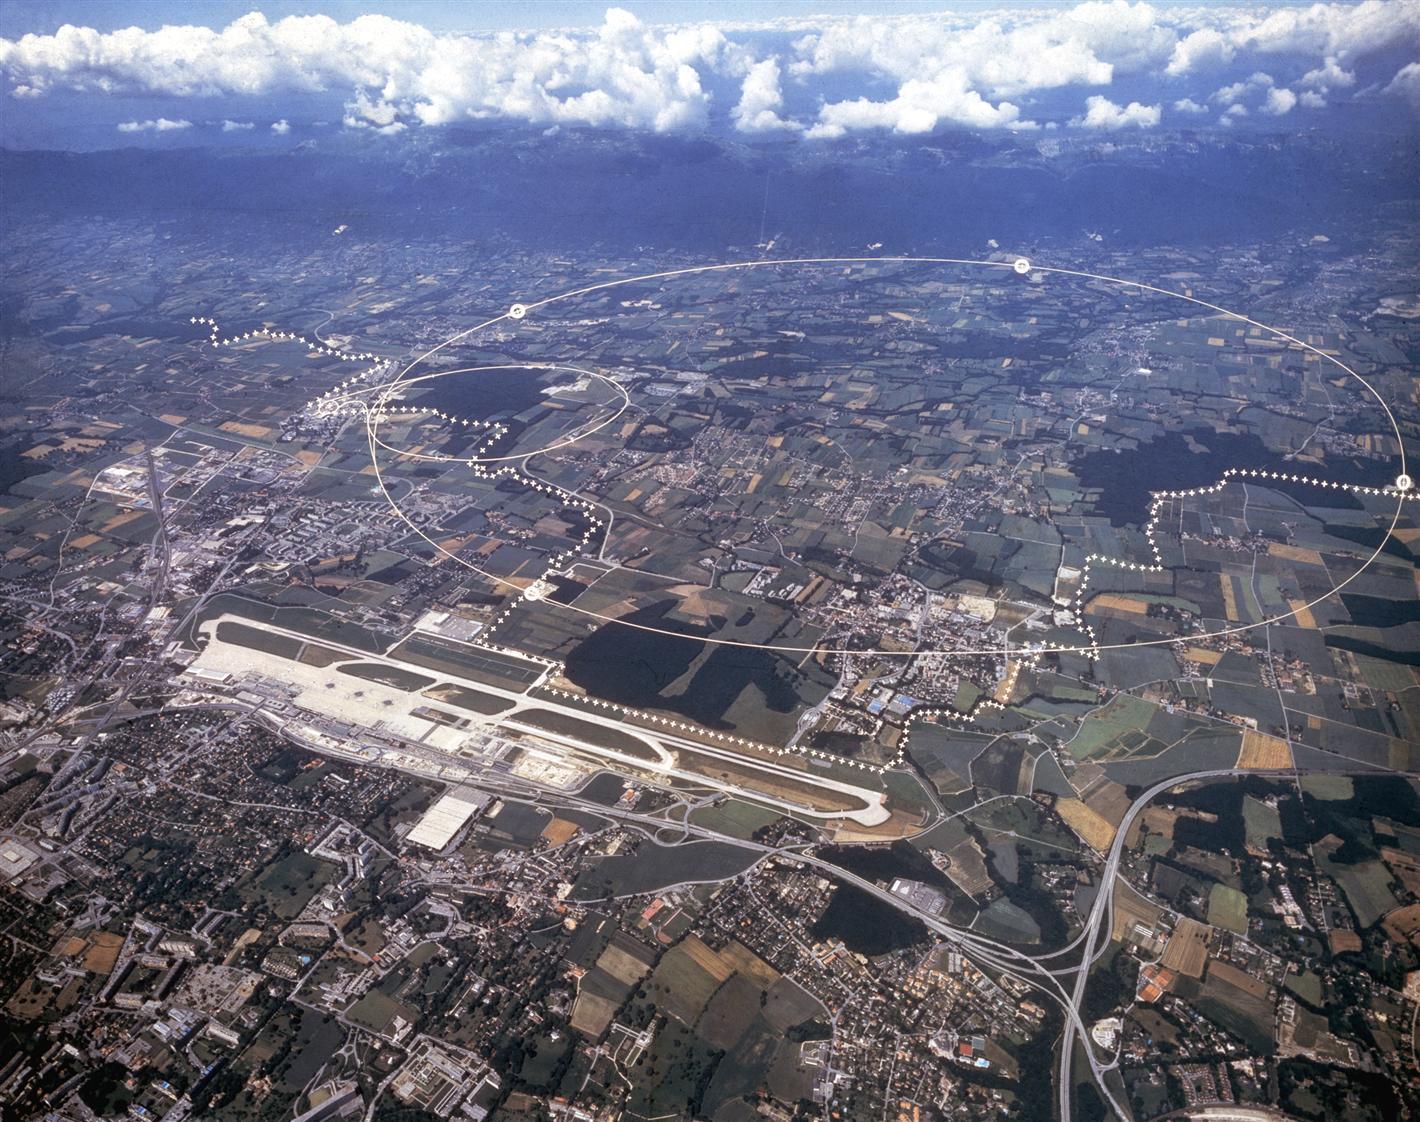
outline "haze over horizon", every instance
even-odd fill
[[[515,122],[546,129],[565,127],[823,141],[860,135],[921,136],[949,129],[1117,135],[1172,129],[1364,129],[1413,132],[1420,103],[1420,2],[1254,6],[1235,3],[1200,7],[1091,0],[1081,4],[957,9],[812,13],[808,6],[771,5],[768,18],[745,19],[746,7],[562,4],[529,10],[520,29],[508,4],[468,10],[493,26],[453,28],[446,8],[396,5],[383,15],[342,1],[321,7],[254,6],[238,16],[227,3],[196,11],[199,22],[168,3],[138,8],[107,4],[9,5],[0,17],[0,76],[9,108],[0,121],[0,143],[12,147],[97,148],[136,144],[293,143],[342,131],[384,137],[461,122]],[[659,22],[680,11],[723,17]],[[550,15],[584,25],[544,26]]]

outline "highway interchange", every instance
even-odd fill
[[[365,766],[392,766],[427,779],[433,773],[451,780],[450,765],[465,773],[463,780],[502,797],[552,809],[577,809],[638,830],[660,845],[670,831],[678,842],[698,838],[750,850],[760,855],[748,868],[770,859],[816,869],[842,883],[849,884],[918,921],[989,974],[1008,976],[1032,988],[1063,1011],[1064,1025],[1057,1063],[1056,1086],[1061,1122],[1071,1122],[1074,1087],[1074,1065],[1078,1040],[1098,1090],[1117,1118],[1133,1119],[1126,1101],[1108,1079],[1118,1060],[1098,1055],[1082,1015],[1091,969],[1109,946],[1115,896],[1126,839],[1137,816],[1162,793],[1195,782],[1236,777],[1294,778],[1307,769],[1210,768],[1169,777],[1142,791],[1128,807],[1103,858],[1099,889],[1077,935],[1055,950],[1034,955],[926,912],[901,896],[810,851],[814,843],[801,842],[780,846],[735,837],[690,821],[690,810],[724,795],[702,779],[698,793],[673,784],[672,777],[635,768],[637,781],[667,793],[674,802],[654,814],[614,807],[582,797],[577,791],[557,790],[462,757],[456,758],[421,745],[405,744],[405,750],[421,762],[416,766],[400,765],[353,755],[346,757]],[[289,740],[321,753],[340,756],[323,737],[320,744],[301,737],[276,715],[235,701],[211,700],[201,705],[248,712]],[[1337,768],[1327,774],[1374,774],[1376,769]],[[747,869],[731,876],[693,883],[731,881],[746,875]]]

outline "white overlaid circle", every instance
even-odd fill
[[[838,257],[754,260],[667,270],[588,285],[526,304],[515,304],[505,313],[456,334],[421,353],[378,390],[374,406],[366,411],[365,422],[375,480],[397,517],[435,551],[521,596],[523,589],[444,548],[407,516],[386,485],[377,456],[380,448],[407,459],[480,464],[522,460],[575,443],[615,420],[631,404],[624,388],[597,372],[583,371],[612,385],[623,398],[621,410],[544,448],[507,456],[469,459],[413,451],[393,446],[379,437],[378,427],[390,397],[405,385],[472,369],[410,375],[436,353],[509,317],[519,320],[530,310],[581,296],[644,282],[758,268],[872,266],[890,264],[974,267],[1093,281],[1172,298],[1249,325],[1337,367],[1370,394],[1383,410],[1399,450],[1401,472],[1396,481],[1397,499],[1404,500],[1413,486],[1405,470],[1404,442],[1391,408],[1372,385],[1338,358],[1286,332],[1199,298],[1143,282],[1059,267],[1036,266],[1023,256],[1008,262],[936,257]],[[1353,573],[1314,600],[1272,617],[1254,622],[1177,636],[1115,644],[1084,643],[1072,647],[1053,643],[1041,648],[922,649],[895,651],[771,644],[697,637],[696,641],[712,645],[777,651],[795,654],[868,655],[911,658],[925,655],[1021,658],[1044,653],[1098,655],[1102,650],[1171,645],[1233,635],[1290,620],[1349,585],[1377,559],[1404,510],[1400,501],[1391,517],[1386,536]],[[558,608],[609,624],[678,637],[682,634],[567,604],[558,604]],[[1239,474],[1276,475],[1230,469],[1214,487],[1185,492],[1154,492],[1155,505],[1164,498],[1217,491]],[[1141,571],[1162,571],[1162,565],[1146,565],[1093,555],[1085,562]],[[589,509],[592,504],[574,493],[527,479],[528,485],[564,495],[571,502]],[[1345,487],[1331,480],[1298,480],[1324,486]],[[542,368],[577,370],[569,365],[548,363]],[[1357,488],[1357,494],[1380,493],[1374,488]],[[1153,517],[1145,533],[1153,541]],[[540,364],[517,364],[526,369]]]

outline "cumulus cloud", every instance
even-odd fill
[[[1175,111],[1188,114],[1201,114],[1207,112],[1206,106],[1199,103],[1190,98],[1185,97],[1174,102],[1172,107]]]
[[[291,129],[289,122],[285,118],[272,123],[270,127],[272,132],[278,135],[285,135],[289,133]]]
[[[1256,72],[1247,79],[1230,84],[1215,91],[1210,98],[1214,103],[1223,106],[1229,106],[1241,102],[1252,92],[1270,88],[1275,84],[1273,78],[1266,73]]]
[[[1401,68],[1386,86],[1383,92],[1389,95],[1407,98],[1413,106],[1420,110],[1420,62],[1413,62]]]
[[[1138,102],[1131,102],[1126,106],[1121,106],[1100,95],[1095,95],[1086,99],[1086,113],[1071,120],[1071,126],[1089,129],[1113,131],[1126,128],[1151,128],[1157,126],[1161,119],[1161,105],[1146,106]]]
[[[1159,65],[1170,55],[1176,37],[1147,3],[1086,2],[1068,10],[1027,9],[981,16],[963,13],[884,19],[866,16],[834,22],[797,40],[789,73],[802,83],[831,74],[866,73],[896,83],[896,95],[879,100],[861,98],[824,104],[808,136],[838,136],[855,129],[884,128],[901,133],[927,132],[946,123],[978,128],[1036,129],[1011,97],[1075,85],[1100,86],[1111,84],[1117,74],[1140,72]]]
[[[763,133],[795,128],[795,123],[782,118],[783,98],[779,61],[773,57],[755,63],[750,66],[741,86],[741,96],[731,115],[737,129],[749,133]]]
[[[1344,60],[1413,42],[1420,36],[1420,5],[1411,0],[1367,0],[1359,5],[1317,3],[1308,7],[1280,8],[1254,22],[1244,17],[1234,35],[1246,47],[1265,53],[1291,53],[1318,54]]]
[[[132,28],[107,34],[67,25],[51,36],[27,35],[16,41],[0,40],[0,65],[15,89],[37,94],[57,88],[104,93],[164,94],[178,97],[343,91],[365,95],[354,110],[394,111],[400,118],[434,125],[466,117],[508,116],[538,122],[634,126],[664,131],[703,123],[708,100],[698,67],[713,68],[725,46],[724,36],[714,27],[648,28],[626,11],[612,8],[593,35],[501,33],[493,36],[437,35],[420,26],[381,15],[367,15],[342,24],[324,15],[290,16],[271,24],[260,12],[244,16],[220,31],[198,26],[166,27],[150,32]]]
[[[1175,44],[1169,61],[1165,69],[1166,75],[1179,76],[1202,67],[1219,66],[1231,62],[1237,52],[1237,47],[1228,36],[1214,28],[1201,28],[1185,37]]]
[[[185,99],[262,97],[295,121],[302,97],[333,97],[343,104],[345,126],[383,134],[471,119],[510,118],[549,128],[579,125],[669,131],[698,129],[719,118],[746,133],[800,132],[823,138],[869,129],[915,134],[951,125],[975,128],[1031,129],[1042,94],[1077,87],[1104,100],[1078,118],[1083,127],[1147,127],[1153,97],[1137,93],[1149,79],[1160,84],[1179,113],[1197,113],[1205,94],[1183,82],[1223,82],[1205,76],[1224,65],[1279,74],[1303,106],[1314,108],[1351,94],[1357,61],[1381,51],[1420,47],[1420,0],[1328,2],[1274,9],[1247,4],[1160,6],[1126,0],[1091,0],[1066,8],[1003,0],[999,8],[849,17],[802,17],[754,26],[652,26],[613,6],[594,29],[469,34],[437,31],[387,15],[364,15],[344,23],[325,15],[295,15],[272,21],[256,11],[218,29],[193,25],[105,32],[67,25],[52,34],[0,40],[0,72],[11,97],[32,100],[58,90]],[[1220,110],[1245,101],[1260,110],[1286,101],[1268,83],[1226,86],[1211,98]],[[1126,78],[1140,100],[1112,114],[1106,90]],[[712,92],[733,83],[739,88],[716,106]],[[1412,80],[1396,75],[1393,92],[1405,94]],[[817,106],[805,113],[791,113],[786,104]]]
[[[1394,47],[1420,44],[1420,5],[1413,0],[1367,0],[1362,4],[1322,3],[1269,10],[1243,6],[1229,7],[1220,6],[1195,13],[1206,24],[1186,33],[1175,46],[1165,73],[1174,77],[1227,64],[1242,54],[1300,54],[1345,62]]]
[[[192,127],[192,123],[184,118],[175,120],[161,117],[155,119],[127,121],[118,124],[117,130],[122,133],[163,132],[184,130]]]
[[[1323,65],[1306,73],[1299,82],[1302,87],[1324,93],[1353,86],[1356,80],[1354,73],[1342,68],[1334,57],[1326,57]]]
[[[862,16],[834,22],[797,40],[790,73],[799,79],[843,72],[866,72],[897,80],[900,87],[910,81],[956,85],[962,81],[989,98],[1010,98],[1029,92],[1077,84],[1109,85],[1116,73],[1143,70],[1167,57],[1175,39],[1174,31],[1158,23],[1156,12],[1148,4],[1087,2],[1067,10],[1021,10],[980,15],[953,13],[890,18]]]
[[[1275,87],[1268,90],[1262,106],[1262,113],[1273,116],[1281,116],[1291,111],[1297,105],[1298,97],[1294,92],[1284,87]]]
[[[228,119],[222,121],[222,132],[247,131],[254,129],[254,122],[245,122]]]
[[[809,137],[834,138],[854,130],[885,129],[902,134],[927,134],[944,122],[979,128],[1027,129],[1036,127],[1033,123],[1021,119],[1017,105],[1003,101],[995,106],[969,87],[965,75],[958,71],[948,71],[931,80],[910,79],[902,84],[896,97],[883,102],[863,98],[823,105],[817,122],[806,132]]]

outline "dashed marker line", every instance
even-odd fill
[[[1210,487],[1156,492],[1151,494],[1150,519],[1144,533],[1154,560],[1147,565],[1099,554],[1088,555],[1072,605],[1078,606],[1081,628],[1089,637],[1089,643],[1074,646],[1050,642],[1014,651],[1005,648],[890,651],[866,652],[850,648],[800,647],[709,638],[697,641],[719,646],[732,646],[797,654],[864,655],[911,658],[929,654],[950,657],[1006,657],[1009,681],[1002,694],[1009,699],[1022,666],[1034,667],[1045,654],[1077,653],[1096,659],[1102,650],[1177,644],[1178,638],[1101,645],[1082,608],[1094,564],[1145,573],[1165,571],[1154,533],[1161,501],[1215,493],[1238,475],[1350,490],[1362,495],[1392,495],[1398,500],[1387,534],[1395,529],[1405,500],[1419,498],[1405,469],[1404,444],[1392,410],[1369,382],[1337,358],[1286,332],[1193,296],[1140,282],[1077,270],[1035,265],[1023,256],[1010,262],[930,257],[851,257],[745,261],[669,270],[594,284],[528,303],[515,303],[504,313],[446,339],[414,358],[390,382],[357,393],[371,392],[376,400],[354,408],[354,415],[363,415],[376,482],[396,515],[434,550],[492,581],[522,593],[518,585],[483,570],[442,546],[412,522],[387,489],[376,452],[380,447],[402,458],[466,462],[477,474],[495,479],[514,474],[536,489],[592,511],[594,505],[562,487],[552,490],[507,466],[488,472],[480,452],[468,459],[413,452],[393,446],[378,437],[378,425],[398,413],[388,402],[393,393],[414,383],[465,372],[475,368],[410,376],[416,368],[442,349],[506,319],[522,321],[531,310],[579,296],[637,283],[733,270],[791,266],[870,266],[888,264],[933,264],[1010,270],[1018,275],[1055,275],[1103,282],[1175,298],[1263,330],[1330,363],[1354,379],[1381,405],[1400,449],[1400,472],[1391,488],[1376,488],[1301,477],[1293,473],[1263,472],[1258,469],[1227,469],[1222,480]],[[1235,634],[1290,619],[1339,591],[1363,572],[1385,547],[1384,538],[1359,569],[1331,590],[1307,604],[1271,619],[1185,637],[1192,642]],[[561,608],[601,621],[659,634],[678,636],[666,629],[626,621],[566,603]],[[923,712],[972,721],[981,710],[1006,708],[993,698],[983,698],[964,715],[936,707]],[[868,765],[805,749],[806,754],[823,755],[837,763],[886,770],[902,762],[912,721],[910,717],[898,752],[887,766]],[[583,440],[591,432],[583,430],[561,444],[496,459],[521,460]],[[230,340],[220,342],[216,322],[206,317],[193,317],[191,323],[210,325],[212,345],[230,345]],[[564,551],[554,556],[542,579],[550,578],[570,557]],[[299,339],[313,350],[342,358],[374,358],[370,355],[351,356]],[[582,371],[613,385],[624,398],[623,410],[631,404],[622,387],[596,372]],[[490,628],[490,632],[507,619],[518,599],[508,606]],[[261,329],[263,337],[300,338]],[[470,421],[438,414],[450,423],[468,425]],[[582,537],[581,547],[590,546],[591,528]],[[523,364],[519,369],[532,369],[540,364]]]

